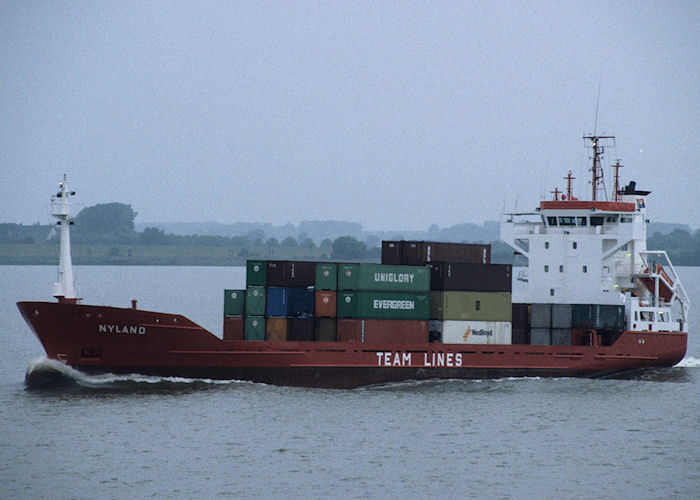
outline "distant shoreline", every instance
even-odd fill
[[[196,266],[219,267],[244,266],[249,259],[324,261],[380,262],[381,257],[365,258],[333,258],[330,249],[293,247],[240,247],[230,246],[184,245],[72,244],[72,265],[139,266]],[[59,247],[54,243],[7,243],[0,245],[0,265],[58,265]],[[700,253],[696,251],[686,252],[681,249],[667,251],[675,266],[700,267]],[[505,253],[492,247],[492,263],[511,263],[515,265],[523,265],[522,259],[515,260],[511,251]]]
[[[263,247],[257,249],[217,246],[177,245],[97,245],[76,244],[72,246],[72,265],[139,266],[203,266],[212,267],[245,266],[247,259],[333,261],[328,252],[320,249],[286,248],[281,247],[272,249]],[[59,248],[57,244],[19,244],[0,244],[0,265],[58,265]],[[378,259],[353,259],[353,261],[364,262],[378,261]]]

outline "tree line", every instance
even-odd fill
[[[73,242],[77,244],[204,246],[235,248],[238,257],[262,257],[273,254],[275,249],[297,249],[299,254],[312,253],[334,259],[379,260],[381,251],[379,247],[381,240],[375,236],[368,236],[364,241],[352,236],[341,236],[333,239],[325,238],[318,244],[303,231],[298,237],[288,236],[283,238],[267,237],[262,229],[254,229],[243,235],[230,236],[210,235],[179,235],[168,233],[156,227],[147,227],[139,232],[135,230],[134,221],[137,214],[130,205],[119,203],[107,203],[84,208],[75,217],[71,235]],[[675,265],[700,265],[700,229],[692,232],[679,228],[666,233],[655,232],[647,239],[648,250],[666,250]],[[0,223],[0,243],[17,243],[24,244],[56,242],[58,238],[58,231],[50,230],[50,226],[36,224],[28,226],[8,223]],[[503,263],[522,263],[514,260],[511,248],[499,241],[492,241],[492,261]],[[435,240],[451,241],[441,235],[436,226],[429,231]],[[399,235],[389,239],[403,239]]]

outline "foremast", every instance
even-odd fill
[[[50,215],[58,219],[57,223],[60,228],[60,244],[58,274],[58,281],[53,285],[52,294],[60,302],[77,302],[74,285],[72,266],[70,243],[70,231],[69,227],[73,223],[71,213],[71,206],[70,197],[75,196],[75,192],[68,189],[65,173],[63,180],[59,182],[59,191],[51,197],[50,211]]]

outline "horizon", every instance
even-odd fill
[[[160,225],[182,224],[185,225],[220,225],[224,226],[240,224],[263,225],[270,225],[276,228],[281,228],[290,224],[297,227],[304,223],[314,223],[335,222],[356,224],[360,224],[362,232],[428,232],[434,224],[439,230],[448,229],[461,224],[469,224],[482,227],[487,223],[493,223],[500,224],[500,221],[493,219],[480,222],[459,222],[454,224],[442,226],[436,223],[432,223],[424,228],[367,228],[362,222],[346,220],[303,220],[298,223],[288,222],[279,223],[238,220],[233,222],[224,222],[212,220],[206,221],[152,221],[140,222],[137,220],[138,216],[138,210],[137,215],[134,220],[134,226],[153,227]],[[681,226],[689,227],[691,233],[700,230],[700,227],[694,227],[686,222],[662,221],[650,221],[649,224]],[[8,221],[0,221],[0,224],[19,224],[28,226],[35,225],[54,225],[55,223],[47,213],[46,218],[47,222],[36,221],[32,223],[27,223]]]

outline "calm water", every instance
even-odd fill
[[[67,370],[65,383],[45,390],[26,390],[23,380],[27,367],[42,360],[43,351],[14,306],[15,300],[51,300],[49,290],[56,273],[55,267],[0,267],[0,463],[0,498],[210,498],[214,497],[383,498],[428,497],[469,498],[698,498],[700,479],[700,268],[678,269],[694,303],[688,354],[677,368],[650,371],[627,380],[521,379],[409,383],[354,390],[329,390],[282,388],[243,382],[217,382],[125,376],[87,377]],[[180,312],[221,336],[222,288],[243,288],[243,268],[150,267],[79,267],[75,268],[80,289],[86,303],[128,306],[131,298],[139,298],[139,308]]]

